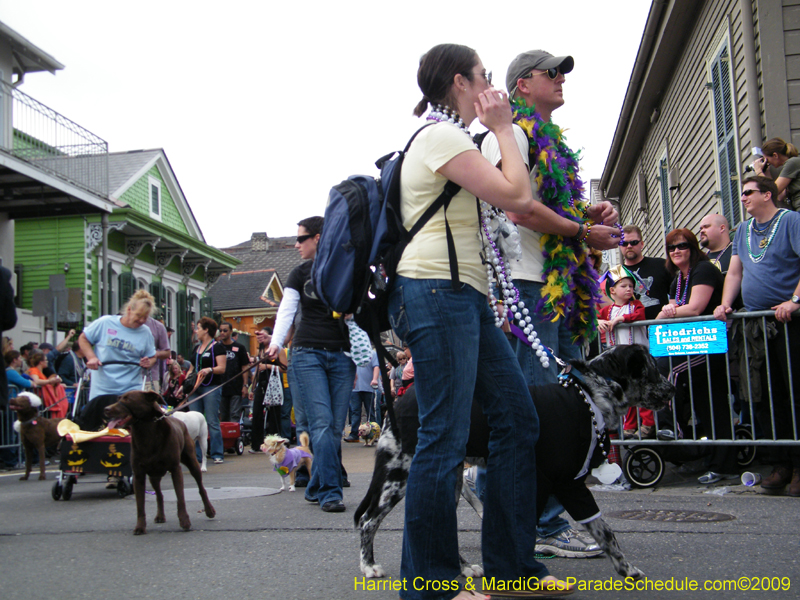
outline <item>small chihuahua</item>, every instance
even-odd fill
[[[358,434],[359,438],[363,439],[365,447],[373,446],[377,443],[380,437],[381,429],[380,425],[376,422],[368,422],[360,424]]]
[[[289,440],[277,435],[271,435],[266,437],[261,449],[270,454],[270,461],[273,465],[274,469],[281,476],[282,482],[281,491],[286,490],[286,479],[289,478],[289,491],[294,492],[295,486],[296,470],[301,466],[306,466],[310,475],[313,459],[309,446],[309,437],[307,432],[301,432],[299,436],[300,445],[294,448],[286,448]]]

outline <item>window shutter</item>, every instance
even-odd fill
[[[714,59],[711,66],[714,117],[716,128],[716,151],[720,177],[720,189],[722,200],[722,212],[733,228],[740,223],[742,215],[739,199],[739,187],[738,164],[736,148],[736,135],[734,119],[734,109],[729,52],[727,42]]]
[[[118,280],[119,298],[120,309],[127,302],[137,289],[137,283],[135,278],[131,272],[120,273]]]
[[[213,299],[209,296],[200,299],[200,309],[201,317],[208,317],[213,319]]]
[[[666,158],[662,158],[659,162],[659,181],[661,190],[662,208],[662,213],[665,232],[665,235],[673,230],[673,220],[668,178],[668,164]]]
[[[189,327],[188,300],[186,291],[179,291],[176,295],[177,326],[176,330],[178,342],[178,351],[186,358],[190,349],[190,336]]]
[[[152,282],[149,287],[149,291],[154,298],[156,307],[158,309],[159,315],[166,319],[166,305],[167,301],[166,296],[166,288],[159,282]]]

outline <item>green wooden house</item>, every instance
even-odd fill
[[[49,275],[65,272],[67,287],[83,289],[82,313],[68,315],[69,324],[81,326],[101,316],[101,307],[106,306],[108,313],[116,313],[136,289],[146,288],[154,295],[167,325],[176,331],[171,340],[174,351],[187,352],[190,335],[190,324],[213,310],[206,291],[220,276],[241,262],[207,244],[163,149],[108,153],[108,190],[114,208],[108,219],[106,264],[104,265],[102,249],[103,231],[100,214],[43,217],[17,221],[15,231],[15,246],[19,296],[22,307],[31,308],[34,290],[47,288]]]

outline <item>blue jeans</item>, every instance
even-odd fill
[[[309,432],[308,421],[305,412],[304,406],[298,389],[298,385],[292,359],[290,354],[287,372],[289,384],[289,388],[294,410],[296,428],[295,432],[298,438],[299,443],[299,434],[304,431]]]
[[[281,419],[280,432],[281,436],[288,440],[292,440],[291,415],[293,405],[293,401],[291,393],[291,387],[284,387],[284,402],[281,408]]]
[[[189,405],[190,410],[203,413],[207,421],[210,438],[209,451],[212,459],[218,458],[222,459],[224,453],[222,435],[220,426],[219,413],[221,398],[221,388],[219,388],[197,401]],[[201,385],[195,393],[190,398],[190,400],[197,396],[204,394],[208,390]],[[196,443],[198,461],[201,462],[202,458],[198,443]]]
[[[579,359],[583,357],[582,346],[572,342],[570,332],[566,325],[565,320],[561,319],[555,323],[545,319],[532,321],[541,343],[552,349],[554,355],[564,360]],[[528,385],[540,386],[557,382],[558,367],[555,361],[551,361],[549,370],[544,370],[538,358],[528,345],[515,337],[514,343],[516,355]],[[559,516],[565,510],[555,497],[550,495],[539,519],[537,530],[539,537],[550,537],[568,529],[570,525],[567,520]],[[543,283],[524,280],[514,280],[514,283],[527,307],[533,310],[540,298]]]
[[[523,377],[510,346],[503,333],[494,324],[494,317],[485,296],[467,284],[453,292],[450,280],[420,280],[398,277],[390,296],[389,314],[394,330],[413,351],[419,418],[418,444],[408,477],[401,573],[409,582],[418,576],[429,582],[455,579],[460,575],[455,492],[457,479],[462,476],[473,395],[481,404],[491,428],[482,535],[482,555],[487,576],[505,580],[547,576],[548,570],[534,559],[536,528],[536,479],[535,444],[538,437],[538,418]],[[405,599],[451,599],[455,593],[408,588],[401,596]]]
[[[379,401],[375,399],[375,391],[357,391],[353,390],[351,394],[349,409],[350,409],[350,436],[355,438],[358,434],[358,429],[361,421],[362,407],[366,408],[367,422],[379,421],[376,411]]]
[[[328,502],[342,501],[341,438],[344,427],[355,374],[355,364],[342,352],[299,347],[292,351],[292,363],[297,394],[303,399],[303,405],[308,422],[314,456],[311,477],[304,496],[310,500],[318,499],[320,506]]]
[[[548,320],[539,320],[533,319],[532,323],[542,344],[552,349],[554,355],[566,361],[583,358],[582,346],[572,342],[570,332],[565,323],[565,318],[554,323]],[[544,370],[538,358],[528,345],[515,337],[514,343],[516,354],[526,380],[529,385],[538,386],[557,382],[558,367],[555,361],[551,360],[549,370]],[[523,280],[514,280],[514,284],[526,306],[532,310],[541,298],[542,283]]]

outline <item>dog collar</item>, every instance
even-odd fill
[[[22,426],[30,424],[36,425],[38,416],[37,416],[25,421],[20,421],[20,426]]]
[[[576,369],[572,373],[568,372],[559,375],[560,385],[565,388],[572,385],[587,406],[591,415],[592,423],[595,435],[591,442],[586,461],[582,470],[575,479],[579,478],[589,470],[588,468],[593,454],[596,447],[599,447],[604,458],[607,459],[608,455],[606,448],[607,434],[605,422],[600,411],[587,393],[585,393],[580,381],[575,375]]]

